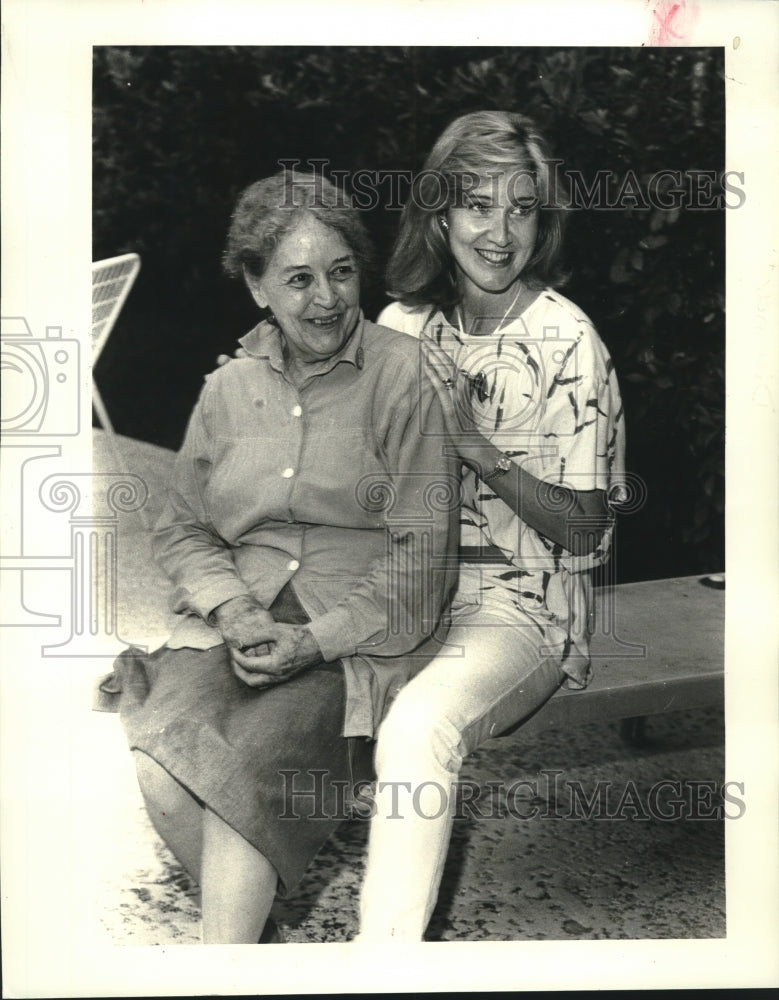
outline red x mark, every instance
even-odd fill
[[[666,12],[664,17],[661,17],[657,10],[653,8],[653,14],[659,23],[660,27],[658,31],[658,43],[663,44],[669,35],[680,40],[682,36],[676,33],[671,27],[671,23],[680,9],[681,4],[674,4]]]

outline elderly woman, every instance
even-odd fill
[[[440,648],[435,633],[454,581],[449,551],[456,545],[459,471],[445,456],[445,417],[436,390],[419,375],[415,340],[365,321],[359,307],[360,274],[368,254],[367,239],[356,211],[344,205],[343,194],[320,178],[284,173],[251,185],[237,201],[224,261],[229,274],[241,277],[266,318],[241,340],[245,356],[210,375],[192,415],[154,538],[156,555],[174,583],[174,609],[183,618],[166,645],[147,657],[130,650],[119,658],[107,690],[116,692],[150,818],[175,854],[201,884],[205,943],[258,942],[276,892],[289,893],[344,814],[344,790],[371,776],[371,739],[393,695]]]
[[[361,941],[421,941],[435,904],[451,831],[455,783],[464,757],[485,741],[529,717],[562,685],[583,688],[590,677],[588,639],[588,570],[607,559],[614,502],[624,466],[622,407],[611,359],[586,314],[559,293],[563,212],[552,157],[537,127],[519,114],[489,110],[465,115],[451,124],[436,142],[402,218],[387,277],[395,302],[382,313],[379,322],[417,337],[437,379],[451,434],[463,464],[460,580],[452,603],[448,647],[402,690],[379,729],[376,757],[378,787],[361,908]]]

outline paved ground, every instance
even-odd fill
[[[548,734],[523,741],[519,733],[491,744],[469,758],[462,777],[482,788],[483,797],[457,821],[438,906],[429,929],[429,939],[442,941],[702,938],[725,937],[724,820],[652,818],[651,787],[667,781],[722,783],[724,761],[722,720],[716,711],[669,714],[652,722],[650,745],[632,750],[621,743],[615,726],[590,724],[570,733]],[[116,716],[92,713],[88,721],[93,758],[110,771],[110,796],[105,797],[95,835],[95,912],[105,938],[115,944],[190,944],[200,942],[198,890],[154,834],[145,814]],[[356,820],[346,824],[324,852],[293,898],[277,904],[275,912],[291,942],[347,941],[355,931],[357,894],[364,860],[366,823]],[[553,818],[569,816],[572,804],[571,782],[579,782],[590,799],[599,782],[609,782],[609,800],[590,819]],[[488,782],[512,783],[521,779],[537,781],[535,798],[517,797],[500,818],[499,797],[485,789]],[[673,815],[669,791],[658,797],[657,810]],[[692,803],[689,785],[681,798]]]
[[[438,907],[428,931],[431,941],[470,941],[716,938],[725,936],[724,819],[709,818],[719,809],[708,788],[721,788],[724,772],[724,729],[721,711],[711,709],[653,717],[644,746],[629,747],[620,740],[617,724],[601,723],[525,736],[522,731],[492,742],[468,760],[462,778],[480,798],[457,820]],[[82,751],[92,763],[90,780],[104,770],[99,818],[85,835],[93,838],[95,918],[101,938],[114,944],[190,944],[200,942],[198,890],[156,837],[145,815],[117,717],[85,710]],[[291,943],[347,941],[355,931],[356,901],[364,859],[366,823],[356,820],[346,824],[322,854],[294,897],[276,904],[276,914]],[[140,515],[123,515],[119,603],[120,636],[131,641],[164,639],[169,620],[155,593],[162,581],[148,559]],[[158,478],[154,449],[145,448],[131,467],[154,487]],[[98,434],[100,468],[119,468]],[[577,806],[576,789],[594,803],[588,819]],[[160,502],[153,487],[146,514],[152,520]],[[505,795],[507,787],[522,781],[521,793]],[[676,814],[697,810],[699,818],[672,818]]]

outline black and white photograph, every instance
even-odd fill
[[[777,143],[775,3],[670,2],[587,5],[398,3],[297,8],[152,0],[103,8],[77,1],[9,6],[5,29],[2,365],[3,550],[3,962],[8,996],[151,996],[777,985],[776,776],[776,201],[771,168]]]

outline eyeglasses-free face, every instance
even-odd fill
[[[271,308],[282,333],[290,356],[295,362],[308,363],[325,360],[338,352],[348,340],[356,325],[359,315],[360,284],[358,267],[353,252],[336,231],[326,226],[312,215],[305,214],[294,228],[281,239],[262,277],[248,279],[250,290],[260,308]]]
[[[457,266],[459,284],[466,286],[470,284],[482,292],[503,293],[519,278],[534,252],[538,233],[538,198],[532,178],[525,172],[507,172],[481,177],[478,186],[464,193],[461,205],[449,207],[447,214],[449,247]]]

